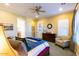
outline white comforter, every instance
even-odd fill
[[[30,51],[28,52],[28,56],[36,56],[47,47],[50,45],[46,42],[45,42],[40,45],[36,47]]]

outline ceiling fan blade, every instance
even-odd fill
[[[36,13],[36,11],[32,11],[32,13]]]
[[[28,8],[31,10],[36,10],[33,8]]]
[[[38,14],[39,16],[39,12],[35,12]]]
[[[42,6],[35,6],[35,8],[29,8],[31,9],[33,13],[35,13],[39,15],[41,11],[42,12],[47,12],[45,10],[41,10]]]
[[[41,10],[38,11],[41,12],[45,12],[47,11]]]
[[[41,9],[43,7],[39,6],[38,9]]]
[[[35,6],[35,9],[38,9],[38,6]]]

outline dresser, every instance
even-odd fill
[[[47,41],[55,43],[56,34],[48,33],[42,33],[42,38],[43,40],[47,40]]]

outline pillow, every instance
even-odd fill
[[[23,56],[27,56],[28,54],[27,55],[27,50],[23,42],[19,41],[20,40],[15,40],[9,39],[9,41],[11,45],[18,53],[18,55]]]
[[[21,43],[18,47],[17,52],[18,52],[20,56],[27,56],[28,55],[27,50],[24,43],[20,41]]]
[[[10,39],[8,39],[10,44],[11,44],[11,45],[16,51],[17,47],[21,44],[20,42],[16,40],[17,41]]]

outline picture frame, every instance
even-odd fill
[[[4,28],[5,31],[13,30],[13,24],[5,23],[3,24]]]

